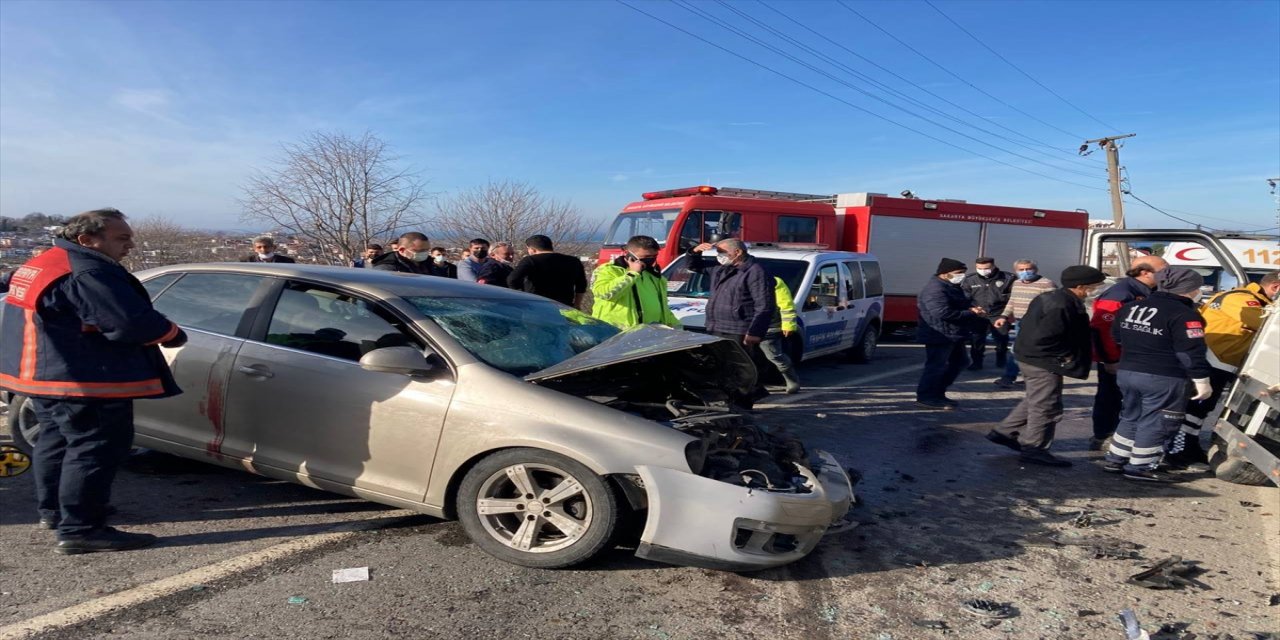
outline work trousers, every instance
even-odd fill
[[[112,485],[117,471],[129,453],[134,435],[132,400],[79,400],[30,398],[31,403],[42,429],[34,445],[33,461],[39,516],[59,521],[57,533],[59,539],[84,536],[106,525],[106,509],[110,502]]]
[[[755,384],[751,394],[744,396],[735,393],[735,397],[731,397],[730,401],[739,406],[749,409],[753,407],[755,401],[769,395],[764,386],[760,372],[766,366],[770,366],[759,345],[755,346],[748,346],[743,343],[744,334],[710,332],[714,336],[732,341],[745,351],[757,369],[757,374]]]
[[[963,341],[941,344],[926,344],[926,360],[917,388],[917,401],[940,401],[945,399],[945,392],[954,382],[968,362],[965,345]]]
[[[1119,423],[1106,458],[1108,462],[1124,463],[1127,470],[1154,470],[1158,465],[1169,442],[1182,424],[1188,396],[1186,379],[1126,370],[1117,373],[1117,381],[1123,395],[1123,403]]]
[[[987,338],[989,334],[995,344],[996,361],[998,365],[1007,364],[1007,357],[1010,342],[1008,334],[1001,331],[995,330],[990,320],[982,319],[981,323],[977,323],[972,337],[970,351],[970,358],[973,365],[981,365],[983,361]]]
[[[994,430],[1019,442],[1024,453],[1036,450],[1047,450],[1053,442],[1057,424],[1063,416],[1063,376],[1042,368],[1023,363],[1022,373],[1026,381],[1025,396]]]
[[[1198,441],[1205,420],[1217,405],[1223,394],[1233,384],[1237,377],[1235,373],[1215,368],[1211,370],[1210,379],[1212,394],[1209,398],[1199,401],[1188,401],[1186,412],[1184,419],[1179,431],[1171,441],[1167,452],[1171,454],[1183,451],[1188,440]]]
[[[785,381],[798,380],[798,375],[795,369],[795,364],[787,353],[784,337],[780,333],[775,335],[772,334],[760,343],[759,350],[764,358],[776,368]]]
[[[1122,401],[1122,395],[1117,382],[1117,375],[1107,372],[1103,364],[1097,364],[1098,383],[1092,411],[1092,422],[1094,438],[1102,441],[1115,432],[1120,420]]]

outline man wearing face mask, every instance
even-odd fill
[[[1023,259],[1014,263],[1017,278],[1010,290],[1010,297],[1002,317],[993,321],[993,328],[1010,336],[1015,325],[1026,313],[1032,300],[1041,294],[1056,289],[1057,285],[1051,280],[1038,274],[1038,265],[1030,259]],[[1008,390],[1015,386],[1020,370],[1016,357],[1007,359],[1003,376],[994,381],[995,385]]]
[[[489,259],[474,265],[475,282],[485,284],[507,288],[509,279],[514,267],[512,260],[514,252],[509,242],[498,242],[493,248],[489,255]]]
[[[1023,462],[1054,467],[1068,467],[1072,464],[1049,453],[1057,425],[1063,414],[1062,396],[1064,377],[1083,379],[1088,377],[1092,362],[1088,313],[1082,301],[1105,280],[1105,274],[1094,268],[1077,264],[1064,270],[1061,277],[1063,288],[1046,293],[1033,299],[1023,317],[1024,327],[1019,331],[1013,355],[1023,364],[1027,395],[987,437],[991,441],[1018,451]]]
[[[1205,321],[1195,307],[1202,295],[1203,277],[1193,270],[1180,267],[1169,267],[1157,273],[1157,290],[1148,297],[1128,303],[1117,311],[1112,333],[1122,350],[1118,366],[1117,381],[1123,395],[1121,418],[1104,462],[1104,471],[1123,474],[1126,479],[1148,482],[1168,482],[1172,479],[1157,469],[1168,444],[1182,425],[1190,388],[1190,401],[1204,400],[1212,395],[1211,372],[1205,339]]]
[[[1142,256],[1133,260],[1126,277],[1119,280],[1095,301],[1090,325],[1094,339],[1094,358],[1097,363],[1098,385],[1092,412],[1093,435],[1088,446],[1092,450],[1101,450],[1106,439],[1115,431],[1120,419],[1122,397],[1116,378],[1117,366],[1121,356],[1121,349],[1112,336],[1112,330],[1118,309],[1125,304],[1148,297],[1156,286],[1156,274],[1169,266],[1164,259],[1154,256]]]
[[[591,288],[594,299],[591,316],[625,330],[643,324],[660,324],[675,328],[682,327],[669,307],[667,296],[667,281],[661,274],[655,261],[660,248],[655,238],[647,236],[634,236],[627,241],[623,255],[598,267],[593,273]]]
[[[468,250],[464,251],[463,258],[457,266],[457,279],[464,281],[477,282],[477,272],[488,265],[494,259],[489,256],[490,242],[483,238],[476,238],[470,241]]]
[[[430,274],[439,277],[457,279],[457,266],[447,260],[447,251],[442,247],[436,247],[431,250],[432,259],[429,265]]]
[[[917,298],[919,321],[917,325],[917,341],[926,345],[926,360],[917,389],[917,406],[937,410],[954,410],[959,404],[945,395],[946,390],[953,383],[967,362],[965,343],[971,336],[975,323],[985,317],[986,311],[972,302],[960,286],[966,276],[965,263],[949,258],[943,258],[938,267]]]
[[[960,285],[974,304],[985,309],[989,318],[1000,318],[1009,301],[1011,289],[1015,281],[1014,275],[1003,271],[996,267],[994,259],[989,257],[979,257],[975,262],[976,273],[967,275]],[[997,368],[1005,366],[1009,347],[1008,334],[1001,331],[992,331],[993,323],[985,318],[975,322],[970,352],[970,370],[978,370],[982,368],[987,338],[989,334],[995,342],[995,363]]]
[[[292,258],[277,254],[275,244],[273,238],[265,236],[254,240],[254,254],[241,259],[240,262],[253,263],[282,263],[291,264],[297,262]]]
[[[770,366],[759,346],[767,337],[774,316],[778,313],[774,279],[768,275],[763,266],[748,254],[746,245],[740,239],[730,238],[714,243],[703,243],[690,250],[690,270],[695,271],[706,270],[701,260],[703,252],[715,248],[718,265],[709,269],[709,297],[705,312],[707,333],[740,343],[759,369]],[[756,386],[750,396],[735,399],[736,403],[748,409],[758,400],[769,395],[758,375]]]
[[[373,263],[372,269],[422,275],[430,275],[429,266],[431,258],[431,248],[429,240],[425,235],[419,232],[406,232],[400,236],[394,249],[376,258]]]

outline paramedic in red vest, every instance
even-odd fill
[[[56,553],[72,554],[133,549],[155,543],[156,536],[118,531],[105,523],[115,473],[129,452],[133,438],[133,398],[162,398],[180,393],[158,345],[177,348],[187,341],[183,330],[153,309],[145,288],[119,262],[133,248],[132,231],[121,211],[103,208],[74,216],[64,227],[53,248],[14,271],[8,298],[0,306],[0,388],[28,397],[42,428],[35,443],[34,464],[40,526],[57,530]]]
[[[1126,303],[1147,298],[1156,287],[1156,273],[1166,268],[1168,264],[1164,259],[1154,256],[1143,256],[1133,260],[1125,278],[1120,279],[1094,302],[1091,325],[1094,341],[1094,358],[1097,363],[1098,384],[1092,411],[1093,436],[1090,440],[1089,450],[1101,450],[1105,440],[1114,433],[1120,420],[1121,406],[1121,392],[1117,382],[1117,367],[1121,357],[1121,349],[1113,337],[1112,330],[1118,309]]]

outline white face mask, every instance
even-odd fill
[[[424,262],[430,260],[432,256],[429,251],[421,251],[413,253],[412,260],[415,262]]]
[[[958,285],[962,283],[966,276],[966,274],[961,273],[949,276],[948,279],[952,284]]]
[[[1190,298],[1193,303],[1199,303],[1202,299],[1204,295],[1204,290],[1196,290]]]
[[[434,256],[434,260],[436,263],[443,264],[446,260],[446,256],[442,255],[438,256]]]
[[[985,277],[989,276],[994,273],[994,269],[977,269],[977,273],[982,276]]]
[[[261,252],[256,255],[262,260],[269,260],[275,256],[275,252],[267,252],[263,253]]]
[[[721,265],[726,265],[730,264],[731,260],[727,254],[717,254],[716,258],[718,263]]]

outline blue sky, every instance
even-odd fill
[[[983,48],[924,2],[849,2],[850,7],[962,78],[950,76],[835,2],[736,2],[730,6],[955,118],[1024,142],[1032,151],[912,106],[913,110],[976,138],[976,142],[888,106],[717,26],[733,24],[848,83],[868,87],[712,1],[694,5],[715,21],[668,2],[634,2],[639,8],[839,98],[961,147],[1081,186],[1032,175],[905,130],[764,70],[614,2],[373,3],[231,2],[6,2],[0,3],[0,214],[69,213],[109,204],[135,216],[164,215],[194,227],[240,228],[238,190],[254,167],[268,167],[280,144],[315,130],[374,131],[444,194],[495,179],[523,179],[597,217],[608,218],[643,191],[700,184],[821,193],[912,190],[923,197],[1090,211],[1096,219],[1111,217],[1102,156],[1074,157],[1082,138],[1137,131],[1120,152],[1135,194],[1155,205],[1211,226],[1253,230],[1276,226],[1276,207],[1264,179],[1280,175],[1280,2],[938,2],[936,6],[1019,67],[1090,115],[1067,105]],[[773,12],[770,7],[976,115],[962,111],[867,64]],[[1125,206],[1130,226],[1184,226],[1136,203]],[[965,84],[970,83],[1048,125],[992,100]],[[1006,150],[1050,163],[1043,167]]]

